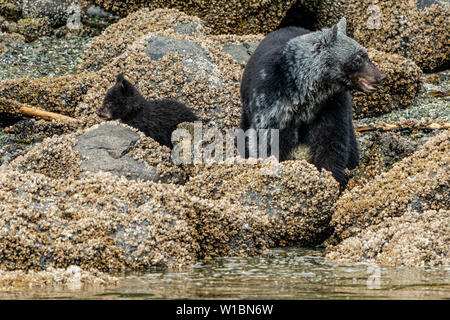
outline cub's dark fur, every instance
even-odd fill
[[[177,125],[183,122],[193,122],[198,120],[197,116],[185,105],[175,100],[169,99],[164,99],[148,101],[144,98],[137,88],[124,78],[122,74],[117,75],[117,83],[109,89],[105,97],[102,105],[96,112],[99,117],[106,119],[120,119],[125,123],[141,131],[161,144],[172,148],[171,136]]]
[[[352,97],[348,91],[355,88],[368,92],[376,90],[374,85],[384,80],[385,76],[370,61],[365,48],[352,39],[346,36],[346,21],[344,17],[334,28],[314,32],[298,27],[287,27],[271,33],[261,42],[249,61],[243,75],[241,87],[241,98],[243,109],[241,124],[241,129],[279,129],[279,161],[286,160],[292,149],[300,144],[305,144],[309,147],[312,161],[317,167],[328,169],[339,182],[343,182],[345,168],[354,169],[359,163],[359,152],[352,121]],[[255,146],[246,144],[246,157],[250,147],[255,151]]]

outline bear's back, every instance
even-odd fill
[[[284,48],[288,41],[296,37],[312,32],[312,31],[299,27],[290,26],[274,31],[267,35],[260,43],[252,55],[247,64],[242,77],[241,86],[241,99],[244,110],[244,118],[245,116],[245,110],[249,102],[251,92],[254,85],[252,81],[257,81],[259,72],[264,69],[269,76],[274,76],[267,82],[277,82],[285,80],[283,79],[278,79],[276,65],[277,65],[276,61],[280,56]]]

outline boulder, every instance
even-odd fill
[[[373,93],[365,93],[358,91],[353,91],[353,104],[354,118],[366,118],[388,113],[394,110],[408,107],[413,101],[419,93],[422,88],[423,80],[422,82],[423,73],[414,62],[395,54],[390,54],[372,49],[368,49],[368,53],[370,58],[387,77],[383,84],[378,86],[378,90]]]
[[[49,19],[50,23],[53,27],[63,25],[67,23],[69,16],[69,7],[75,3],[73,0],[23,0],[23,7],[22,14],[24,18],[45,18]]]
[[[215,201],[199,199],[185,193],[183,188],[170,184],[161,184],[148,181],[133,181],[107,173],[87,173],[81,178],[53,179],[38,173],[29,172],[23,173],[9,169],[0,171],[0,270],[41,270],[51,268],[65,268],[74,265],[86,270],[94,269],[104,272],[142,271],[158,268],[178,268],[194,263],[199,257],[214,257],[220,255],[246,256],[264,253],[266,246],[265,219],[260,215],[254,215],[250,209],[223,201]]]
[[[449,67],[450,48],[449,31],[450,7],[448,2],[435,0],[429,1],[411,1],[407,0],[393,1],[380,1],[362,2],[358,0],[332,1],[328,0],[314,1],[307,1],[314,9],[317,15],[317,28],[329,27],[335,24],[343,15],[348,19],[349,33],[355,40],[367,47],[390,53],[398,54],[414,61],[424,72],[431,72],[445,69]]]
[[[26,19],[22,19],[17,22],[17,32],[25,37],[29,41],[33,41],[43,36],[50,36],[53,32],[48,18],[28,18]]]
[[[252,163],[251,159],[242,163],[226,164],[197,164],[194,171],[195,176],[186,183],[185,188],[188,193],[204,199],[228,199],[233,203],[240,204],[252,208],[257,214],[262,215],[268,220],[268,236],[273,246],[297,245],[309,245],[313,246],[321,243],[330,233],[328,226],[333,210],[333,206],[339,195],[339,185],[328,171],[323,170],[319,172],[314,166],[303,161],[287,161],[282,163],[267,161]]]
[[[211,28],[214,34],[248,34],[267,33],[276,29],[286,14],[289,9],[297,0],[272,0],[258,1],[248,0],[244,1],[240,0],[194,0],[190,1],[178,0],[132,0],[124,2],[120,2],[109,0],[95,0],[95,3],[107,11],[122,16],[126,16],[139,9],[145,7],[151,10],[162,8],[171,8],[180,10],[190,15],[197,16],[204,20],[209,28]]]
[[[413,211],[406,211],[399,217],[392,217],[384,219],[381,223],[371,226],[354,236],[347,238],[336,246],[327,247],[326,258],[341,263],[353,263],[360,262],[384,265],[407,266],[411,267],[420,266],[444,266],[450,264],[450,226],[450,210],[430,210],[421,212]]]
[[[448,209],[450,205],[450,176],[448,172],[450,163],[450,131],[444,131],[438,135],[429,139],[418,151],[394,164],[391,170],[381,174],[362,186],[358,186],[349,191],[344,192],[336,203],[336,209],[331,220],[331,224],[334,228],[333,236],[329,239],[329,243],[335,244],[347,238],[358,235],[370,226],[379,224],[386,218],[402,216],[406,212],[424,212],[430,210]]]
[[[161,146],[156,142],[142,133],[138,133],[136,129],[117,123],[106,123],[73,133],[48,138],[25,154],[13,160],[9,167],[22,172],[34,172],[42,174],[54,179],[59,179],[71,177],[77,179],[83,176],[88,172],[108,172],[120,177],[121,176],[135,180],[182,183],[186,179],[184,171],[171,163],[170,156],[170,151],[167,147]]]

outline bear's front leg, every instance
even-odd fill
[[[315,166],[319,169],[323,168],[330,171],[338,182],[342,184],[345,179],[345,169],[349,163],[349,156],[351,152],[349,143],[350,137],[350,130],[349,126],[351,122],[348,121],[348,110],[349,102],[351,108],[351,101],[345,96],[335,97],[326,104],[316,118],[308,126],[306,141],[310,149],[311,156],[311,160]]]

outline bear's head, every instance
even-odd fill
[[[346,19],[342,18],[336,25],[329,29],[319,31],[319,36],[316,40],[313,51],[319,55],[321,60],[326,62],[326,72],[330,81],[336,81],[347,89],[357,89],[366,92],[376,91],[376,85],[381,83],[386,79],[386,75],[377,68],[370,59],[365,48],[353,39],[347,36],[346,32],[347,24]]]
[[[137,106],[141,105],[138,101],[142,99],[140,92],[129,81],[124,78],[123,74],[116,75],[117,76],[115,85],[108,90],[101,106],[97,109],[96,113],[100,118],[109,120],[122,119],[124,118],[135,110]]]

